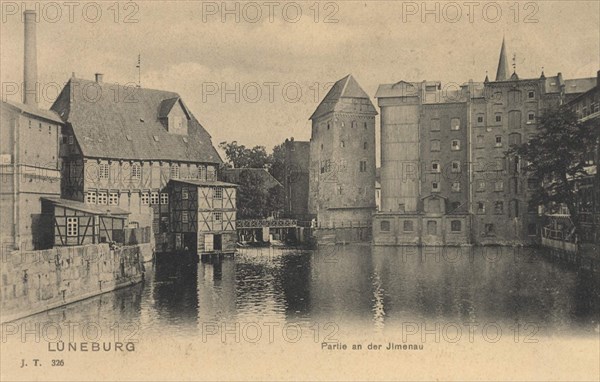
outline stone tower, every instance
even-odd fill
[[[309,212],[316,215],[320,227],[335,227],[352,222],[369,221],[376,208],[375,197],[375,118],[377,112],[369,97],[352,76],[348,75],[335,83],[310,118],[312,122],[310,150]]]

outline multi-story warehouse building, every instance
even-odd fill
[[[101,75],[97,73],[95,82],[71,77],[52,107],[65,123],[60,151],[63,175],[62,194],[64,198],[80,201],[93,205],[118,206],[130,212],[130,226],[152,226],[158,251],[168,250],[170,237],[169,195],[165,188],[170,179],[192,179],[206,182],[217,181],[217,168],[222,162],[211,141],[211,137],[189,110],[179,95],[172,92],[104,83]]]
[[[51,246],[53,237],[52,222],[47,221],[42,212],[42,197],[60,197],[60,172],[59,141],[61,134],[62,121],[56,112],[38,109],[39,86],[37,78],[36,39],[36,15],[34,11],[25,11],[23,16],[24,24],[24,64],[23,103],[0,102],[0,175],[1,179],[0,200],[0,238],[3,250],[18,249],[22,250],[43,249]]]
[[[310,148],[309,214],[316,215],[319,227],[332,228],[359,222],[370,222],[372,213],[376,210],[375,197],[375,117],[377,113],[369,97],[352,76],[348,75],[334,84],[310,118],[312,122],[312,130]]]
[[[400,82],[380,86],[376,95],[381,111],[381,211],[375,216],[374,229],[375,244],[440,244],[463,243],[495,244],[530,243],[536,239],[540,226],[537,206],[529,205],[530,191],[537,180],[527,178],[522,172],[519,157],[506,157],[509,147],[525,141],[535,134],[539,115],[546,108],[569,100],[594,86],[596,78],[563,80],[562,75],[547,77],[542,73],[539,78],[520,79],[514,71],[509,78],[505,46],[503,41],[495,82],[486,78],[483,83],[470,82],[459,86],[444,86],[439,82]]]

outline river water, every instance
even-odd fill
[[[433,327],[450,323],[460,325],[492,323],[512,332],[519,326],[521,333],[534,337],[562,335],[598,336],[600,315],[600,290],[598,278],[544,257],[541,250],[522,248],[399,248],[356,246],[326,246],[314,251],[270,248],[242,249],[235,257],[209,262],[182,261],[167,257],[154,264],[146,264],[146,278],[142,284],[112,292],[21,320],[25,324],[32,322],[93,322],[105,328],[114,328],[117,323],[123,337],[155,336],[193,338],[214,330],[214,324],[257,323],[261,325],[296,325],[321,331],[319,340],[334,340],[345,331],[384,334],[409,323]]]

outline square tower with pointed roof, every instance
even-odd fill
[[[376,210],[375,195],[375,118],[377,112],[369,97],[352,75],[348,75],[335,83],[310,118],[312,122],[310,150],[309,213],[316,215],[320,228],[331,228],[348,225],[352,222],[370,222],[372,213]]]

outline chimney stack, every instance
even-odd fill
[[[36,29],[37,19],[36,12],[32,10],[26,10],[24,13],[24,73],[23,96],[23,104],[32,105],[37,107],[38,103],[37,86],[38,81],[37,68]]]
[[[101,84],[103,81],[103,74],[101,73],[95,73],[95,79],[96,83]]]

